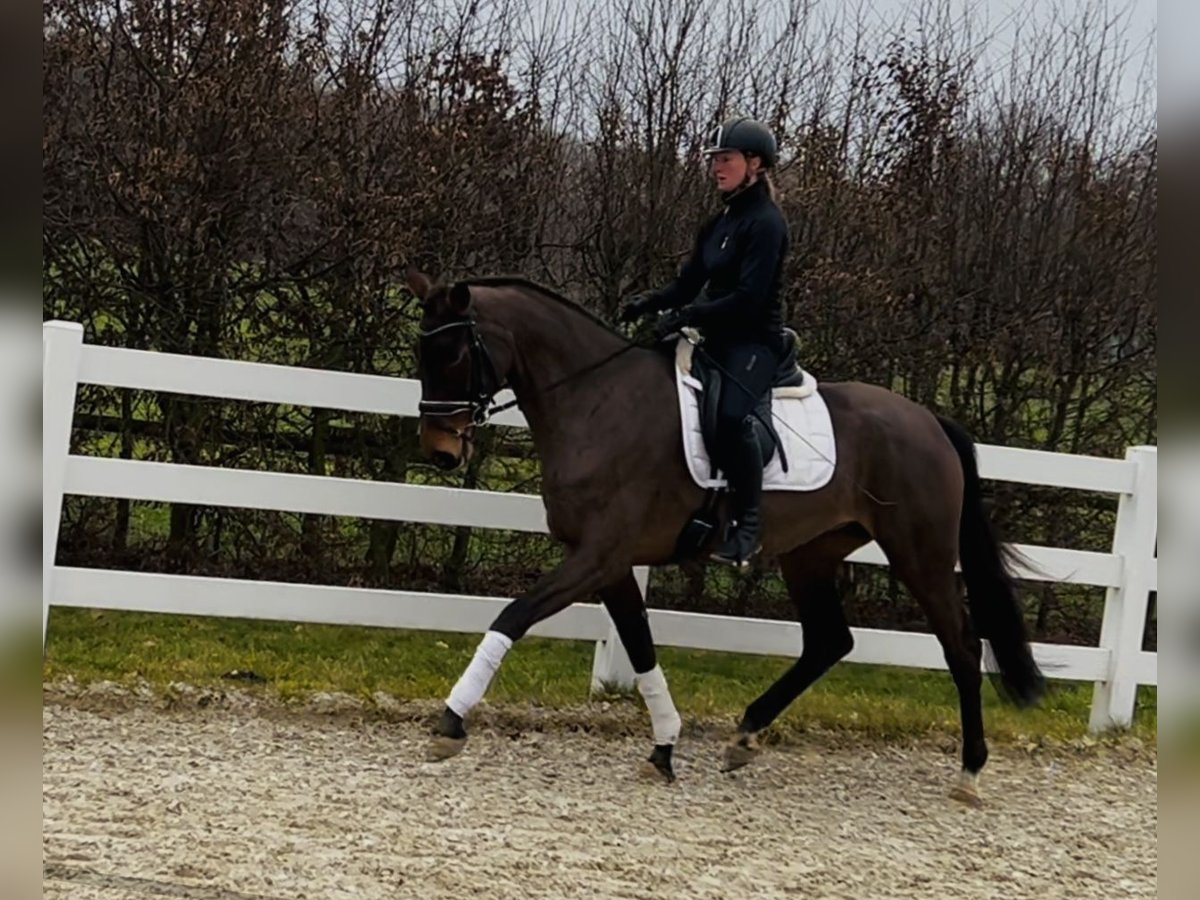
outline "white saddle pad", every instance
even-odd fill
[[[832,479],[836,461],[836,448],[832,424],[827,405],[817,389],[816,379],[806,371],[803,384],[797,387],[774,388],[772,405],[773,425],[783,444],[789,471],[784,471],[778,450],[764,470],[763,487],[764,491],[811,491],[823,487]],[[711,476],[712,466],[704,442],[700,422],[700,395],[703,389],[701,383],[690,375],[693,345],[681,337],[676,349],[676,375],[682,425],[683,441],[688,468],[697,485],[705,489],[727,487],[723,472],[718,471],[715,478]]]

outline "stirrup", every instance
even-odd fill
[[[740,553],[740,545],[738,529],[734,529],[727,539],[718,547],[711,552],[709,557],[712,561],[732,566],[740,570],[748,568],[751,560],[762,550],[762,544],[758,537],[755,537],[753,546],[743,557]]]
[[[745,570],[750,567],[751,562],[754,558],[762,549],[761,543],[756,545],[745,559],[739,559],[735,556],[731,555],[725,555],[720,548],[712,552],[709,557],[711,561],[730,566],[740,570]]]

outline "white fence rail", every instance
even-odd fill
[[[55,559],[63,497],[68,494],[360,517],[432,524],[546,532],[545,512],[538,496],[291,474],[238,470],[70,455],[69,442],[77,388],[80,383],[405,416],[416,416],[420,385],[409,380],[85,345],[78,323],[50,322],[43,324],[43,643],[50,605],[468,632],[484,632],[508,599],[58,567]],[[1157,683],[1157,654],[1141,650],[1149,596],[1157,587],[1157,452],[1155,447],[1134,447],[1120,460],[979,445],[980,468],[984,478],[1119,494],[1119,511],[1111,554],[1018,544],[1039,571],[1022,571],[1022,577],[1104,587],[1107,592],[1099,647],[1034,644],[1035,655],[1053,678],[1095,682],[1091,724],[1095,730],[1131,722],[1137,686]],[[803,639],[798,623],[654,610],[649,613],[656,642],[660,645],[757,654],[799,655]],[[592,681],[630,684],[632,672],[605,611],[595,604],[581,602],[534,628],[535,635],[597,641]],[[857,628],[851,662],[945,669],[940,646],[932,635]],[[887,564],[877,545],[870,544],[849,557],[855,563]],[[502,424],[525,425],[515,409],[493,420]],[[645,592],[647,571],[635,572]]]

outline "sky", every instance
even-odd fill
[[[983,62],[991,64],[990,56],[1006,56],[1014,43],[1035,39],[1052,27],[1055,20],[1077,23],[1088,8],[1093,13],[1092,32],[1100,19],[1115,20],[1128,61],[1122,72],[1119,91],[1124,102],[1134,102],[1147,81],[1156,85],[1155,55],[1158,8],[1156,0],[812,0],[813,11],[818,19],[857,18],[860,12],[869,20],[909,30],[918,10],[943,7],[954,19],[969,14],[975,36],[990,38]],[[747,0],[758,18],[766,21],[786,15],[788,0]],[[1200,21],[1200,4],[1193,0],[1175,0],[1194,21]],[[1200,54],[1192,47],[1184,66],[1200,71]],[[566,0],[567,5],[582,9],[594,6],[597,0]],[[562,5],[564,0],[532,0],[535,8],[545,4],[555,7]],[[632,0],[640,5],[657,2],[653,0]],[[1192,40],[1197,32],[1193,29],[1187,33]],[[1085,40],[1094,40],[1096,34],[1085,35]]]
[[[1158,8],[1155,0],[810,0],[813,20],[820,23],[835,22],[834,35],[848,44],[860,19],[868,23],[870,32],[915,35],[920,20],[931,21],[933,10],[955,22],[954,33],[959,34],[958,20],[968,17],[972,42],[979,50],[977,71],[991,72],[996,84],[1003,84],[1014,46],[1025,48],[1042,43],[1047,35],[1062,36],[1065,24],[1069,40],[1093,49],[1101,38],[1111,47],[1112,55],[1106,55],[1106,63],[1120,57],[1113,94],[1120,109],[1135,110],[1138,121],[1157,114],[1157,34]],[[626,2],[643,11],[651,4],[680,4],[688,0],[526,0],[535,10],[527,20],[534,29],[546,7],[582,12],[617,8]],[[760,33],[770,35],[772,20],[781,21],[787,14],[788,6],[805,0],[725,0],[734,9],[745,2],[761,25]],[[1189,46],[1179,60],[1180,68],[1200,71],[1200,52]],[[1188,0],[1189,16],[1200,21],[1200,1]],[[1054,84],[1066,84],[1055,73],[1053,59],[1044,66]],[[834,46],[833,57],[849,59],[850,48]],[[878,58],[883,47],[877,45],[864,48],[869,57]],[[1112,118],[1113,133],[1121,132],[1121,116]],[[715,10],[721,8],[722,0],[707,0]],[[602,41],[603,25],[592,30]],[[473,0],[441,0],[454,5]],[[1025,62],[1022,73],[1030,68]]]
[[[1122,95],[1131,100],[1137,95],[1139,79],[1145,74],[1142,70],[1147,46],[1153,47],[1157,29],[1158,9],[1156,0],[1121,0],[1117,2],[1098,2],[1092,0],[1038,0],[957,0],[948,4],[958,10],[970,10],[980,25],[980,32],[994,34],[993,48],[998,51],[1008,48],[1023,37],[1035,35],[1056,19],[1077,20],[1084,8],[1090,6],[1101,12],[1100,18],[1116,18],[1128,44],[1129,63],[1125,68],[1121,82]],[[870,0],[866,5],[885,21],[901,20],[905,12],[917,5],[911,0]],[[819,5],[824,7],[841,5],[827,0],[818,0]]]

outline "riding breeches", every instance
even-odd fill
[[[770,389],[780,360],[769,346],[756,343],[739,343],[710,350],[712,357],[721,368],[722,384],[718,410],[717,432],[720,456],[726,458],[732,444],[736,444],[743,429],[748,427],[747,418]]]

